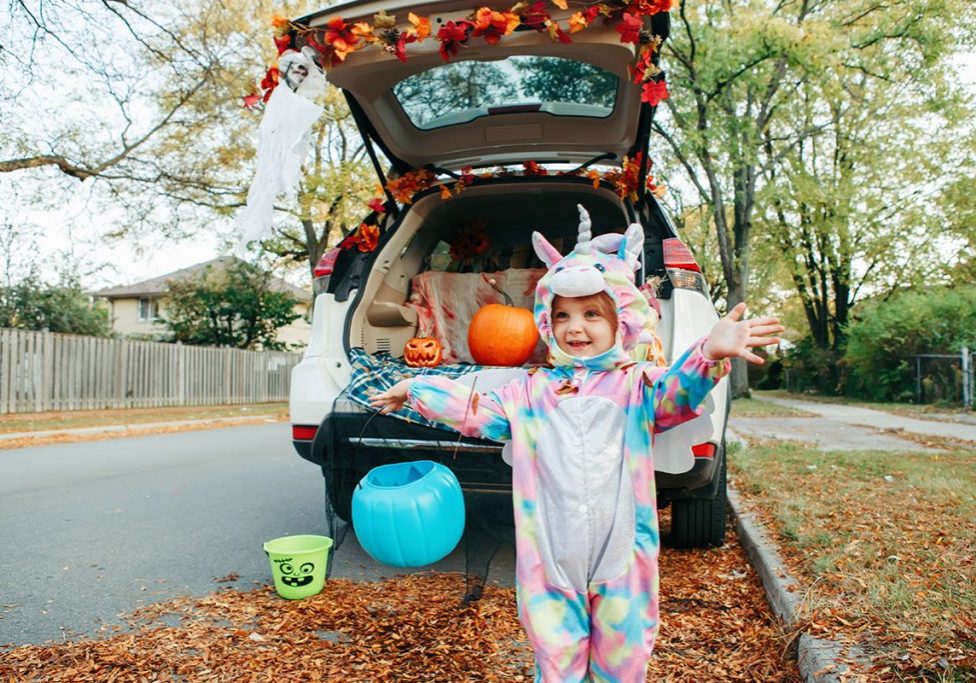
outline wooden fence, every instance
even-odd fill
[[[7,413],[113,408],[179,406],[287,401],[291,371],[302,355],[297,353],[244,351],[235,349],[133,341],[7,329],[0,329],[0,414]]]

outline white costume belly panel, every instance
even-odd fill
[[[623,449],[626,416],[624,411],[610,399],[599,397],[568,397],[559,402],[538,434],[536,457],[539,496],[537,504],[539,549],[550,583],[562,588],[585,591],[589,583],[608,580],[622,574],[630,560],[635,534],[635,521],[633,489],[627,472]]]

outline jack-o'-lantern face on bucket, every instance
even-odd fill
[[[313,580],[314,563],[310,562],[304,562],[296,567],[293,563],[287,560],[276,560],[281,575],[280,579],[286,586],[293,587],[299,587],[307,585]]]
[[[404,359],[407,365],[418,367],[434,367],[440,364],[442,359],[442,347],[440,343],[437,339],[430,337],[415,337],[408,341],[404,348]]]

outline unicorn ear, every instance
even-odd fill
[[[625,236],[619,233],[605,233],[592,238],[591,243],[596,251],[607,254],[616,254],[620,248]]]
[[[548,268],[562,259],[562,256],[539,232],[535,231],[532,234],[532,242],[535,253],[546,266]]]
[[[617,256],[629,264],[636,271],[640,265],[640,258],[643,250],[644,238],[643,230],[641,225],[637,223],[632,223],[625,232],[619,246]]]

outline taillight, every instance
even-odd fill
[[[715,444],[711,443],[703,443],[692,446],[692,452],[695,457],[706,457],[710,458],[714,457],[716,450]]]
[[[313,277],[317,278],[331,275],[333,271],[336,260],[341,250],[337,246],[325,252],[316,266],[313,271]]]
[[[292,425],[292,436],[293,440],[310,441],[314,439],[316,435],[318,427],[313,425]]]
[[[695,271],[700,273],[701,269],[696,262],[689,248],[678,238],[667,238],[662,241],[665,267],[671,269],[677,269]]]

